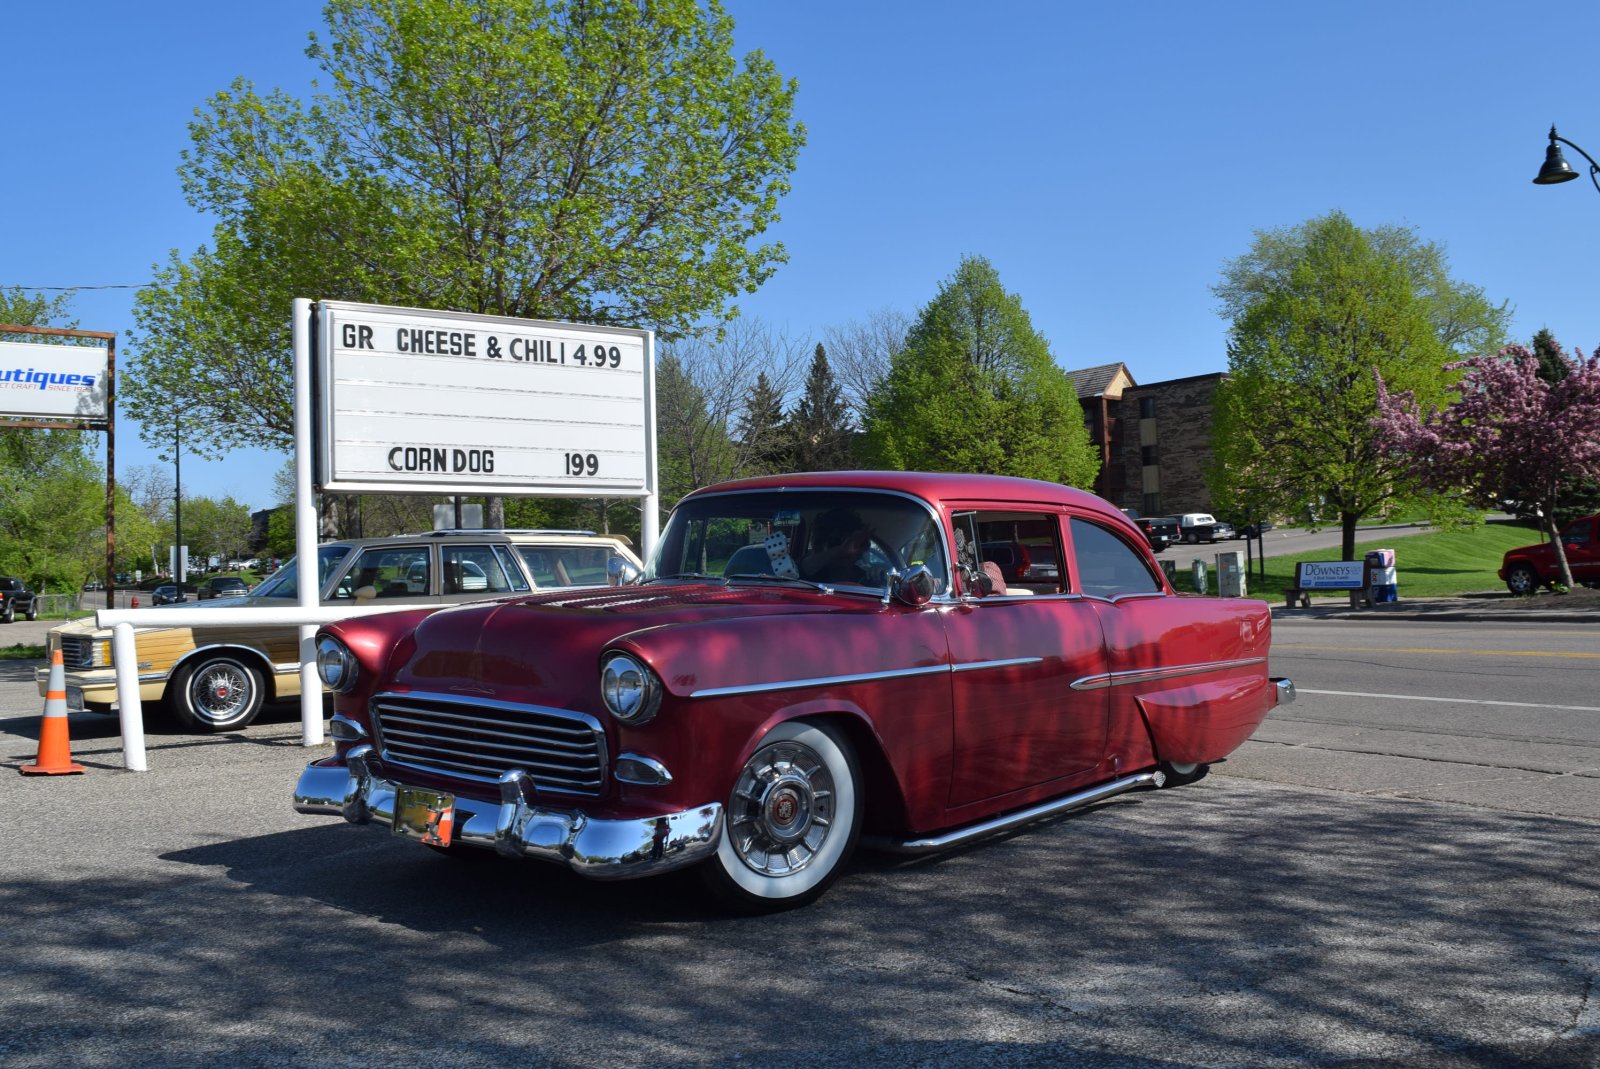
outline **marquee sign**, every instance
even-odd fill
[[[653,336],[649,331],[323,301],[316,306],[317,483],[335,492],[499,493],[568,496],[644,496],[654,492],[653,419]]]

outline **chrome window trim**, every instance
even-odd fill
[[[1127,670],[1084,677],[1071,683],[1071,689],[1078,691],[1095,690],[1138,683],[1254,666],[1267,663],[1265,657],[1257,656],[1230,660],[1175,666],[1164,668]]]
[[[937,665],[826,677],[816,677],[698,690],[690,693],[690,699],[736,696],[835,685],[842,685],[938,674],[985,670],[1039,663],[1043,659],[1036,656],[1001,660]]]

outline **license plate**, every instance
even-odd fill
[[[85,705],[82,687],[68,686],[66,690],[66,705],[69,712],[85,712]]]
[[[442,847],[449,846],[452,840],[454,817],[454,798],[451,794],[409,787],[398,787],[396,791],[394,833],[427,844]]]

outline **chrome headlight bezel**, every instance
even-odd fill
[[[354,690],[359,674],[359,663],[349,647],[332,635],[318,635],[316,642],[316,666],[319,679],[326,688],[337,694],[346,694]]]
[[[602,701],[607,709],[619,722],[631,726],[637,726],[650,722],[659,711],[663,690],[660,680],[649,667],[633,655],[619,651],[607,654],[602,660],[600,685]]]

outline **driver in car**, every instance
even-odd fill
[[[853,509],[836,508],[823,513],[817,520],[813,549],[801,561],[802,576],[814,581],[827,583],[832,582],[868,583],[862,559],[870,546],[874,532]]]

